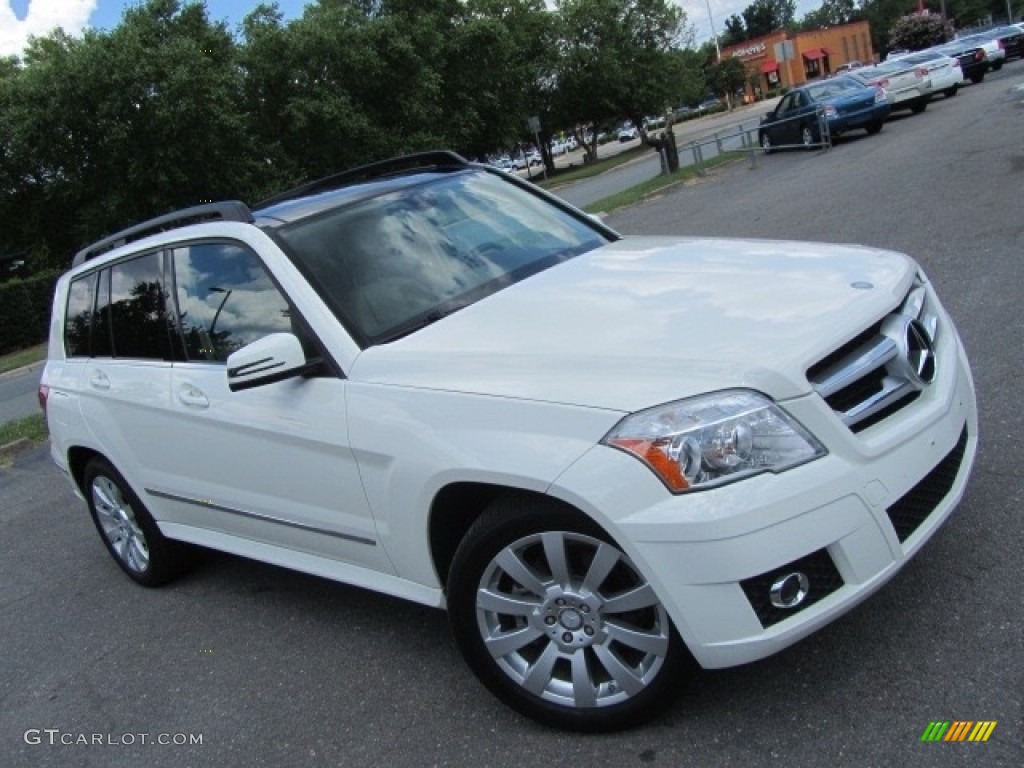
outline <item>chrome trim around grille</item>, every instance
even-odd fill
[[[911,402],[934,381],[938,364],[935,354],[935,344],[939,330],[937,316],[930,311],[927,285],[916,280],[901,305],[870,328],[810,368],[807,376],[815,392],[825,400],[844,424],[854,431],[864,429]]]

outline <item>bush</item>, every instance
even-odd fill
[[[40,343],[46,340],[49,327],[54,287],[61,272],[53,270],[22,279],[16,279],[0,285],[0,355]]]

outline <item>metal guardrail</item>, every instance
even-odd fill
[[[757,169],[757,155],[763,151],[758,136],[760,126],[745,129],[741,123],[733,130],[717,131],[707,138],[691,141],[679,146],[678,153],[681,165],[691,165],[697,169],[698,175],[703,176],[707,173],[706,147],[715,146],[713,157],[731,154],[745,154],[749,157],[751,169]],[[770,149],[775,150],[816,147],[823,151],[831,150],[832,142],[828,121],[825,117],[824,110],[819,108],[816,113],[819,140],[809,145],[801,143],[797,144],[773,145]],[[803,121],[807,119],[807,115],[800,115],[776,123],[799,120]],[[684,156],[689,156],[691,162],[684,162]]]

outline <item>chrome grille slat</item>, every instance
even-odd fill
[[[859,349],[818,374],[814,382],[814,387],[818,394],[826,398],[883,366],[897,354],[898,348],[893,340],[882,337],[868,347]]]
[[[886,419],[915,400],[934,375],[934,345],[939,332],[938,317],[930,307],[928,287],[924,282],[916,281],[898,307],[867,329],[808,369],[807,376],[815,392],[824,399],[840,421],[853,431],[858,432]]]
[[[882,390],[868,398],[856,406],[840,414],[841,419],[848,426],[854,425],[893,405],[901,399],[917,391],[907,380],[887,376],[883,381]]]

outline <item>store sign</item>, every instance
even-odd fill
[[[732,52],[731,56],[736,58],[752,57],[766,52],[766,44],[762,42],[744,48],[738,49]]]

